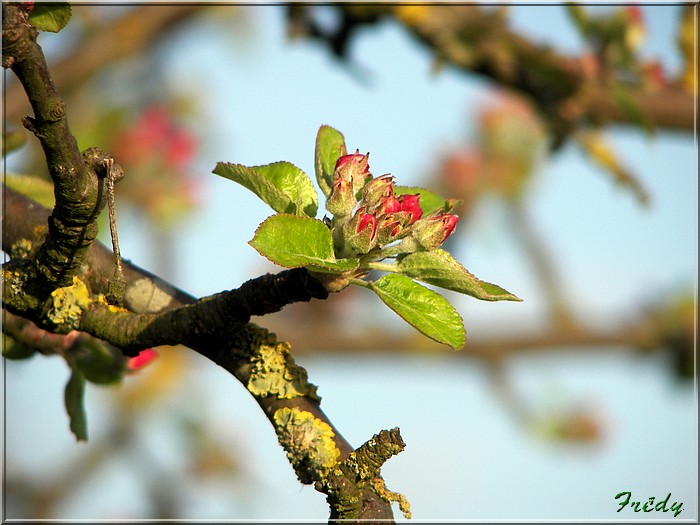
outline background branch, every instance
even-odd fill
[[[165,5],[161,4],[135,6],[120,17],[93,29],[75,51],[65,58],[52,65],[54,80],[57,89],[65,95],[71,92],[85,81],[103,68],[105,64],[137,53],[150,45],[165,32],[172,29],[180,23],[189,20],[194,15],[202,11],[205,6],[197,3]],[[10,85],[5,94],[6,120],[10,122],[18,120],[28,110],[26,98],[21,85],[15,83]]]

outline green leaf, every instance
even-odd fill
[[[2,155],[5,156],[10,153],[20,148],[27,142],[27,138],[25,134],[21,131],[17,130],[12,130],[3,134]]]
[[[398,186],[394,186],[394,194],[398,196],[408,194],[420,194],[419,204],[424,213],[424,216],[436,211],[449,211],[457,205],[460,201],[456,199],[445,199],[434,193],[426,189],[418,187]]]
[[[462,319],[458,313],[444,297],[404,276],[397,274],[386,274],[377,281],[369,283],[369,287],[377,294],[382,301],[406,321],[422,333],[434,340],[450,346],[455,349],[459,349],[464,346],[466,337]]]
[[[3,333],[2,336],[2,357],[11,360],[21,360],[33,357],[36,353],[36,349],[30,346],[15,340]]]
[[[355,259],[336,259],[330,230],[322,221],[314,219],[285,214],[277,214],[266,219],[258,228],[249,244],[269,260],[281,266],[288,267],[305,267],[313,271],[328,273],[340,273],[357,268],[359,261]]]
[[[7,173],[3,182],[6,186],[16,191],[21,194],[26,196],[45,207],[50,208],[54,208],[54,188],[52,182],[46,179],[32,175],[27,175],[11,174]]]
[[[238,164],[218,162],[213,173],[229,179],[240,184],[254,193],[274,210],[281,213],[293,213],[295,205],[289,197],[281,190],[274,185],[272,181],[267,178],[256,169]]]
[[[65,406],[70,420],[70,429],[73,433],[78,441],[87,441],[87,422],[84,404],[85,378],[77,367],[71,367],[71,375],[66,385],[64,395]]]
[[[315,217],[318,210],[318,194],[311,180],[306,173],[297,167],[290,163],[285,161],[281,161],[270,164],[261,166],[253,166],[252,168],[266,178],[277,188],[286,195],[294,206],[294,214],[299,215],[305,214],[310,217]]]
[[[66,2],[40,3],[36,2],[28,18],[29,23],[39,30],[49,32],[58,32],[66,26],[71,17],[71,6]]]
[[[94,338],[90,338],[74,346],[71,350],[76,365],[87,381],[98,384],[111,384],[118,383],[122,378],[126,362],[126,359],[119,349]]]
[[[442,249],[428,251],[412,253],[400,259],[397,265],[398,271],[404,275],[424,282],[471,296],[481,300],[492,301],[508,300],[513,302],[522,300],[498,286],[478,279],[468,271],[446,251]]]
[[[344,137],[339,131],[327,125],[322,125],[319,129],[317,134],[315,150],[315,169],[317,181],[325,197],[330,195],[332,184],[332,177],[337,159],[347,153]]]

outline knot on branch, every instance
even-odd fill
[[[19,4],[3,3],[2,8],[2,16],[3,20],[2,29],[2,64],[4,68],[12,68],[16,62],[20,60],[23,53],[24,45],[24,40],[27,36],[31,39],[36,39],[38,32],[35,28],[28,23],[28,12],[26,9],[26,4]]]
[[[327,500],[331,508],[331,520],[357,520],[361,516],[366,517],[372,512],[363,507],[373,504],[373,495],[389,502],[396,501],[407,520],[411,516],[409,503],[403,495],[387,490],[380,474],[381,467],[391,457],[405,449],[405,443],[401,437],[399,427],[391,430],[382,430],[354,451],[343,461],[337,464],[329,474],[315,485],[317,491],[327,494]]]

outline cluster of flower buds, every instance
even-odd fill
[[[369,253],[375,247],[381,248],[403,239],[402,246],[405,252],[434,249],[440,246],[455,229],[458,217],[444,212],[435,212],[423,217],[423,210],[420,205],[420,194],[394,195],[394,177],[388,174],[374,178],[369,171],[368,156],[357,153],[342,156],[337,160],[334,172],[334,178],[326,207],[334,216],[334,237],[340,256],[346,257]]]

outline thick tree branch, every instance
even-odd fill
[[[34,112],[34,118],[26,117],[22,122],[39,140],[45,154],[50,175],[54,184],[55,208],[48,222],[49,233],[39,251],[28,261],[23,261],[20,271],[27,272],[29,286],[25,291],[36,309],[41,308],[44,300],[54,289],[68,285],[82,264],[87,250],[97,234],[96,218],[104,205],[103,178],[98,177],[95,165],[90,165],[88,157],[84,159],[68,126],[63,99],[58,96],[41,49],[36,40],[38,31],[27,22],[27,13],[21,5],[3,3],[3,30],[2,34],[3,58],[3,67],[10,67],[23,85]]]
[[[277,340],[276,336],[252,323],[243,323],[242,318],[234,319],[235,331],[230,328],[231,321],[224,314],[216,322],[221,333],[217,337],[212,319],[205,329],[206,335],[180,334],[192,342],[191,348],[231,373],[249,390],[281,436],[284,429],[274,421],[283,408],[313,415],[313,419],[324,423],[333,434],[332,441],[339,452],[338,461],[342,461],[355,450],[332,424],[321,408],[315,388],[306,381],[305,371],[295,365],[289,354],[289,344]],[[197,306],[197,299],[125,260],[124,277],[126,282],[125,304],[130,312],[116,313],[97,303],[95,313],[89,315],[84,323],[100,324],[90,319],[90,315],[108,317],[112,319],[166,319],[165,324],[176,318],[186,323],[188,308],[208,308],[206,299]],[[327,294],[305,270],[287,270],[276,276],[266,276],[249,281],[239,289],[242,290],[217,294],[212,301],[221,301],[239,312],[266,314],[289,303],[289,296],[298,301]],[[44,225],[49,211],[13,190],[4,187],[3,249],[9,253],[18,247],[40,243],[47,233]],[[94,294],[107,293],[109,278],[113,269],[113,254],[99,242],[93,243],[87,255],[86,280]],[[367,518],[393,519],[389,499],[372,484],[364,484],[358,488],[361,495],[360,520]],[[293,376],[289,381],[293,385],[284,393],[280,388],[272,393],[259,386],[273,384],[276,376],[265,369],[265,361],[271,355],[286,361],[281,376]],[[310,477],[306,463],[294,468],[307,483],[324,476],[316,474]],[[101,326],[99,334],[110,340],[114,335],[108,326]],[[237,307],[232,298],[239,294],[244,297],[243,304]],[[112,321],[112,327],[137,321]],[[146,326],[147,335],[156,337]]]
[[[128,350],[165,343],[184,343],[229,371],[247,387],[268,416],[301,481],[323,480],[336,461],[352,454],[353,448],[333,427],[321,409],[315,387],[308,382],[305,371],[294,363],[287,343],[277,341],[276,336],[247,321],[251,314],[263,314],[280,309],[289,302],[327,296],[326,290],[304,270],[295,270],[244,285],[239,291],[227,292],[197,301],[181,293],[158,295],[158,291],[173,290],[143,275],[132,284],[125,282],[126,306],[140,306],[146,311],[130,311],[107,304],[102,294],[108,293],[110,278],[91,269],[83,268],[97,233],[96,219],[105,203],[105,179],[113,177],[112,166],[96,149],[81,154],[68,126],[64,103],[57,94],[41,49],[36,40],[37,32],[28,22],[25,7],[15,4],[3,4],[3,66],[11,68],[23,85],[34,111],[34,119],[24,118],[24,125],[37,136],[43,148],[54,187],[56,206],[48,221],[20,227],[28,236],[20,239],[9,234],[6,245],[3,227],[3,249],[13,257],[3,268],[3,308],[53,331],[65,333],[77,328]],[[372,486],[359,487],[363,502],[360,513],[392,520],[390,499]],[[306,440],[309,431],[317,433],[318,442]],[[124,278],[133,278],[139,270],[124,271]],[[3,191],[5,201],[12,200],[12,192]],[[32,218],[41,216],[42,212],[33,207]],[[18,210],[15,202],[3,210]],[[176,296],[191,304],[177,304]],[[87,287],[85,279],[93,285],[93,291]],[[300,438],[297,431],[300,426],[304,429]],[[25,223],[31,214],[22,214]]]

